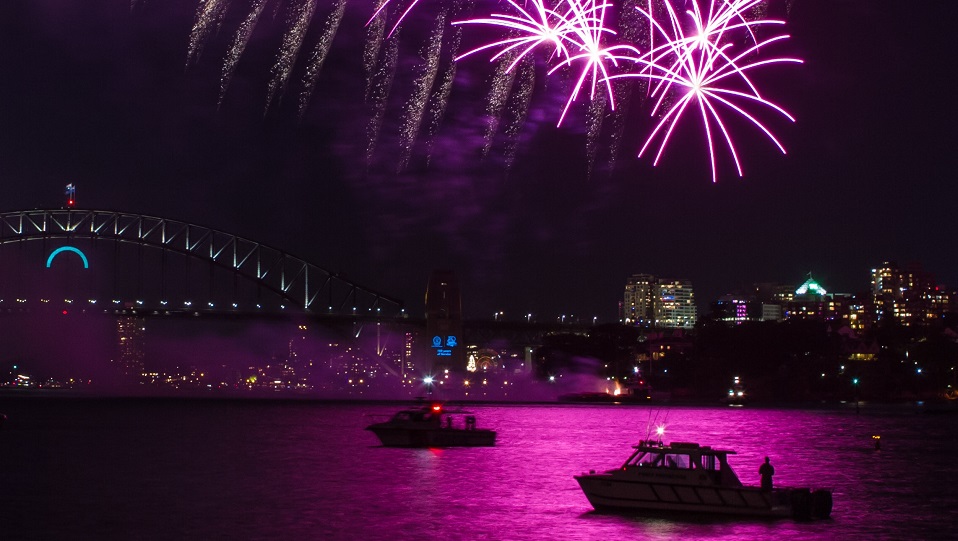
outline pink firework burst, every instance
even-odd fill
[[[781,63],[802,63],[800,59],[781,57],[761,58],[761,49],[790,36],[782,34],[762,39],[757,38],[757,28],[784,25],[783,21],[766,19],[747,20],[744,13],[764,0],[688,0],[692,7],[683,13],[675,11],[671,0],[664,0],[669,19],[667,27],[655,20],[651,13],[637,8],[666,42],[633,59],[642,69],[640,73],[624,74],[618,76],[647,78],[654,89],[651,96],[656,99],[653,115],[662,107],[666,94],[671,91],[681,94],[662,116],[638,153],[639,158],[658,140],[658,150],[653,164],[657,165],[677,124],[688,109],[698,109],[705,132],[709,151],[713,182],[717,182],[716,149],[719,132],[727,147],[741,178],[743,172],[736,148],[722,115],[731,111],[746,119],[768,137],[785,154],[785,148],[765,125],[754,115],[753,108],[771,109],[794,123],[794,118],[781,107],[762,96],[749,75],[758,68]],[[700,7],[707,3],[707,10]]]
[[[557,63],[549,71],[550,76],[563,67],[577,65],[579,74],[557,124],[562,123],[571,105],[579,96],[585,83],[590,80],[590,98],[594,98],[598,83],[604,82],[610,101],[610,105],[614,110],[614,101],[608,64],[617,65],[620,60],[632,58],[640,52],[630,45],[604,45],[604,38],[614,36],[615,32],[605,26],[605,12],[612,4],[598,0],[558,0],[552,5],[543,0],[529,0],[524,3],[533,9],[527,9],[514,0],[507,0],[515,13],[494,13],[488,17],[457,21],[452,24],[477,24],[504,28],[510,33],[507,37],[482,45],[459,56],[457,61],[477,52],[492,49],[500,49],[490,60],[494,61],[510,53],[515,56],[507,70],[512,70],[524,57],[543,45],[550,45],[553,49],[550,59],[556,59]]]

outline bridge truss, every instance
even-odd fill
[[[160,272],[152,269],[162,282],[177,282],[166,275],[167,254],[177,254],[193,261],[199,260],[210,266],[210,281],[215,268],[230,273],[234,280],[242,279],[283,299],[283,306],[315,314],[395,317],[404,315],[402,301],[351,281],[336,273],[313,264],[282,250],[218,230],[190,223],[145,215],[100,210],[57,209],[53,210],[31,210],[0,213],[0,247],[42,241],[45,248],[60,243],[95,246],[112,242],[118,253],[120,244],[162,251],[160,262],[147,262],[141,255],[135,266],[160,267]],[[52,251],[47,262],[48,268],[54,256]]]

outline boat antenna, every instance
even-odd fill
[[[655,412],[655,418],[652,417],[652,410],[649,411],[649,420],[647,424],[647,428],[645,441],[652,441],[651,436],[654,429],[656,433],[656,441],[661,442],[661,433],[659,433],[659,426],[657,422],[659,414],[662,411],[657,409]],[[662,423],[663,428],[666,423],[667,425],[670,409],[666,409],[665,414],[665,418]]]

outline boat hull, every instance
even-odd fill
[[[643,480],[617,478],[609,474],[589,474],[575,477],[588,500],[596,510],[645,511],[660,513],[681,513],[761,517],[823,518],[829,516],[831,509],[831,494],[821,490],[813,493],[807,489],[776,489],[766,492],[757,487],[725,487],[698,485],[655,483]]]
[[[383,446],[390,447],[407,447],[428,448],[451,447],[474,447],[495,446],[496,432],[491,430],[481,429],[429,428],[412,428],[372,425],[366,429],[373,432],[379,439]]]

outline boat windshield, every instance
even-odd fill
[[[689,469],[714,471],[721,470],[721,461],[711,454],[703,456],[697,453],[694,456],[688,453],[677,453],[670,449],[664,448],[660,450],[650,450],[638,451],[626,462],[625,466]]]
[[[418,422],[438,422],[441,415],[434,415],[428,411],[410,411],[401,411],[395,414],[392,419],[393,422],[405,422],[409,421]]]

